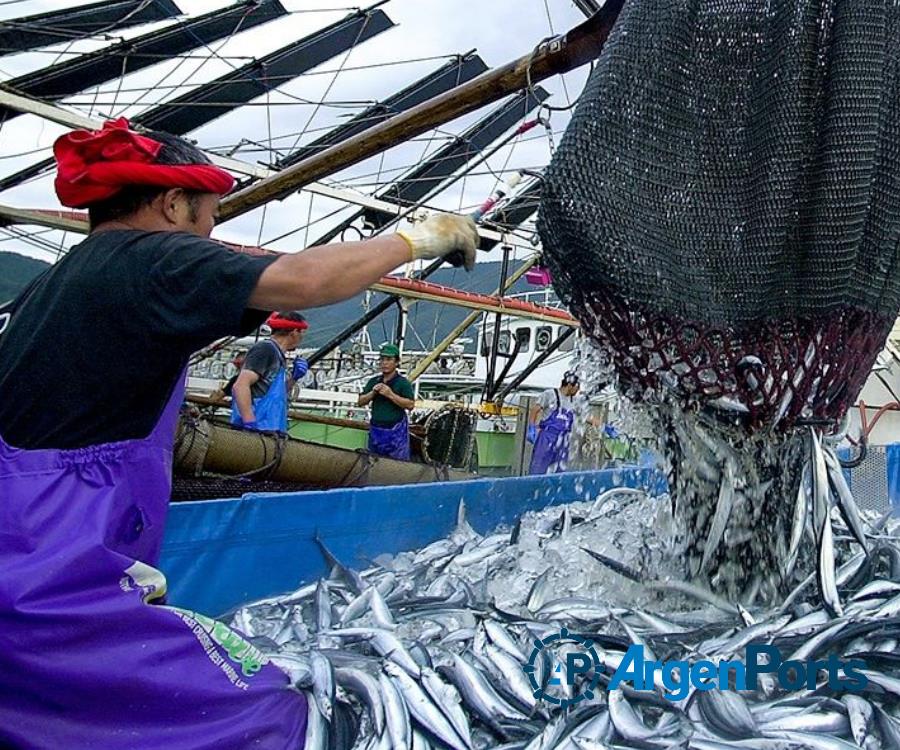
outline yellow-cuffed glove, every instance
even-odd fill
[[[470,217],[454,214],[433,214],[424,221],[408,229],[402,230],[396,233],[405,240],[410,247],[412,259],[426,259],[443,258],[453,265],[463,265],[468,271],[474,267],[476,251],[480,240],[474,220]]]

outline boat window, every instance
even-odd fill
[[[574,349],[575,341],[576,336],[571,336],[560,345],[559,351],[571,351]],[[559,334],[561,336],[565,333],[566,329],[561,327]]]
[[[535,338],[535,347],[537,351],[544,351],[550,346],[553,337],[552,328],[549,326],[538,327]]]
[[[511,350],[511,333],[505,330],[500,332],[498,347],[498,353],[503,354],[509,354]],[[482,339],[481,356],[489,356],[493,343],[493,333],[486,333]]]
[[[516,338],[519,343],[519,352],[526,352],[529,350],[531,337],[531,329],[524,327],[516,329]]]

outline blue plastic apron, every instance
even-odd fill
[[[270,431],[287,432],[288,423],[287,416],[288,405],[286,360],[284,354],[279,346],[271,341],[266,341],[277,350],[281,366],[278,372],[274,377],[267,391],[262,395],[252,399],[253,408],[256,419],[256,429],[260,431]],[[243,427],[244,423],[239,411],[236,399],[232,398],[232,407],[231,424]]]
[[[392,427],[379,427],[372,424],[369,431],[368,446],[369,451],[377,455],[400,460],[410,460],[410,454],[409,429],[406,415]]]
[[[557,408],[539,423],[539,433],[533,452],[529,472],[533,475],[564,472],[567,468],[570,437],[574,423],[574,410],[562,408],[558,391],[556,391]]]

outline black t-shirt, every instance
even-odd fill
[[[261,397],[267,393],[274,379],[286,365],[286,357],[278,345],[271,341],[259,341],[247,353],[242,369],[250,370],[258,375],[259,379],[251,386],[251,397],[256,398]]]
[[[8,444],[23,448],[71,448],[148,436],[157,421],[191,353],[226,335],[247,335],[264,322],[267,312],[246,309],[247,302],[262,272],[276,257],[242,255],[210,240],[183,233],[116,230],[91,235],[28,286],[15,301],[0,306],[0,434]]]

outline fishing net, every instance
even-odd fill
[[[477,412],[451,405],[447,405],[430,414],[425,424],[425,435],[423,443],[424,459],[430,463],[460,468],[470,468],[475,441],[477,418]]]
[[[614,369],[621,390],[632,400],[672,413],[699,415],[714,439],[736,451],[740,474],[757,475],[759,494],[790,523],[791,505],[777,501],[799,484],[799,469],[784,481],[774,481],[760,452],[795,455],[803,424],[833,431],[857,396],[900,308],[900,276],[897,272],[900,213],[900,5],[886,0],[686,0],[676,3],[634,0],[626,4],[591,76],[545,177],[538,227],[555,286]],[[708,444],[702,449],[721,476],[688,490],[695,468],[683,458],[691,452],[667,423],[666,450],[678,503],[714,507],[722,486],[724,456]],[[702,556],[714,514],[690,531],[695,559]],[[777,567],[773,551],[758,544],[743,564]],[[711,568],[738,555],[722,548]]]

